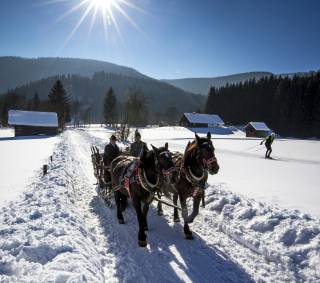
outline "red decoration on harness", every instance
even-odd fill
[[[131,198],[130,189],[130,177],[127,177],[127,175],[124,179],[124,186],[127,191],[130,198]]]

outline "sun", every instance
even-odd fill
[[[118,0],[90,0],[90,1],[95,8],[105,10],[109,12],[110,10],[111,12],[112,7],[118,4]]]
[[[116,16],[121,16],[125,18],[135,29],[144,35],[144,33],[135,22],[129,15],[127,11],[129,9],[133,9],[139,12],[145,13],[145,11],[131,2],[134,0],[72,0],[74,1],[66,0],[51,0],[50,3],[59,3],[63,2],[68,3],[72,2],[74,3],[69,10],[65,12],[62,16],[57,19],[57,23],[66,17],[80,10],[84,10],[78,21],[69,34],[67,38],[64,43],[62,48],[64,48],[72,38],[79,28],[85,21],[89,17],[89,30],[88,34],[89,36],[94,27],[97,27],[96,23],[100,17],[100,22],[102,27],[104,31],[106,42],[108,39],[108,29],[114,28],[121,39],[122,35],[117,20]]]

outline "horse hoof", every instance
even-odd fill
[[[163,216],[163,211],[158,211],[158,215],[161,216]]]
[[[194,238],[192,234],[185,234],[186,239],[189,240],[193,240]]]
[[[118,219],[119,224],[125,224],[124,219]]]
[[[147,241],[145,241],[139,240],[138,243],[139,246],[142,247],[146,247],[147,245]]]
[[[172,220],[176,223],[179,223],[180,222],[180,218],[174,218],[174,220]]]

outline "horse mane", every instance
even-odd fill
[[[184,162],[187,162],[191,160],[191,159],[195,157],[196,150],[198,147],[198,142],[195,140],[194,140],[191,142],[189,141],[186,147],[184,155]],[[207,141],[207,138],[201,137],[199,139],[201,143]]]
[[[194,158],[196,150],[198,146],[197,142],[194,139],[193,141],[188,143],[185,150],[184,157],[183,156],[184,162],[185,164],[189,162],[192,158]]]
[[[186,148],[186,153],[192,153],[197,147],[198,146],[195,140],[193,141],[188,143],[187,147]]]

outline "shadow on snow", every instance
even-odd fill
[[[123,225],[118,224],[115,209],[110,209],[105,206],[104,201],[97,196],[95,196],[90,203],[91,209],[98,217],[101,225],[107,238],[109,248],[108,253],[112,253],[116,258],[116,267],[117,271],[116,275],[120,282],[184,282],[188,281],[197,282],[253,282],[252,278],[238,264],[234,262],[224,253],[214,248],[209,247],[201,236],[194,232],[195,240],[191,241],[183,239],[183,230],[181,224],[175,224],[173,227],[169,225],[166,218],[158,216],[154,208],[150,207],[148,220],[150,231],[147,231],[148,241],[148,247],[144,248],[138,247],[137,238],[138,226],[135,212],[130,204],[126,210],[124,217],[127,224]]]

